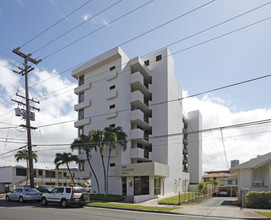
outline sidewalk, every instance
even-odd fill
[[[232,204],[228,201],[233,201],[236,199],[234,198],[226,197],[220,198],[222,197],[213,197],[201,203],[193,205],[188,205],[178,206],[176,206],[181,208],[169,212],[174,213],[175,213],[187,215],[206,216],[213,217],[219,217],[233,219],[233,218],[238,219],[267,219],[267,218],[261,215],[254,212],[255,211],[270,211],[268,210],[264,210],[246,209],[248,208],[241,209],[238,206],[234,205],[230,205]],[[136,203],[139,205],[148,206],[162,206],[157,203],[161,198],[157,199],[151,200],[144,202],[140,203]],[[168,207],[177,207],[175,206],[165,206]],[[224,200],[228,200],[226,204]]]

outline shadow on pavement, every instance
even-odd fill
[[[221,204],[221,206],[239,206],[239,205],[238,201],[234,200],[224,200]]]

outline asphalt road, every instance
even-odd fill
[[[17,202],[8,202],[0,198],[0,220],[116,220],[154,220],[165,220],[163,219],[172,220],[187,220],[210,219],[214,219],[214,218],[194,216],[189,216],[172,214],[154,213],[146,212],[130,211],[118,210],[99,208],[86,207],[82,208],[73,207],[64,209],[56,205],[50,205],[46,207],[42,207],[40,203],[32,202],[28,202],[21,204]]]

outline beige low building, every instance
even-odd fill
[[[224,184],[224,179],[231,176],[230,171],[228,170],[223,170],[219,171],[205,171],[204,175],[202,177],[202,182],[215,181],[216,181],[219,186],[223,186]]]
[[[0,167],[0,193],[5,192],[17,187],[21,187],[26,185],[27,175],[27,170],[25,167],[19,166],[7,166],[5,167]],[[68,171],[69,170],[60,170],[40,169],[34,169],[34,179],[35,187],[38,187],[39,185],[62,186],[67,186],[73,184],[72,179]],[[74,183],[80,185],[84,185],[88,184],[89,180],[90,179],[78,178],[74,177]],[[72,175],[75,176],[75,172],[71,171]],[[29,181],[28,179],[28,183],[29,185]]]

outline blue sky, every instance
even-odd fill
[[[169,47],[175,61],[175,75],[186,94],[190,95],[245,80],[265,75],[270,74],[271,28],[271,19],[202,45],[181,51],[185,49],[266,18],[270,16],[271,5],[265,0],[228,0],[212,1],[156,0],[118,1],[92,0],[79,10],[37,38],[22,47],[21,51],[25,53],[31,53],[37,50],[32,57],[44,60],[38,65],[30,80],[32,84],[51,77],[66,70],[63,74],[31,89],[34,98],[41,99],[50,96],[57,96],[56,104],[60,99],[64,102],[58,109],[54,109],[57,105],[50,99],[43,101],[41,108],[44,114],[48,114],[47,120],[57,121],[70,120],[77,117],[72,109],[77,98],[72,93],[72,83],[77,82],[71,76],[71,68],[175,18],[205,4],[205,6],[164,26],[123,45],[122,49],[131,58],[145,55],[245,12],[265,4],[267,5],[241,17]],[[12,53],[12,49],[21,46],[77,8],[87,2],[87,0],[45,0],[41,1],[27,0],[1,0],[0,5],[0,18],[1,36],[0,57],[3,65],[13,69],[13,64],[18,64],[14,59],[21,61],[21,58]],[[217,110],[209,116],[203,115],[206,129],[209,126],[215,127],[235,122],[239,123],[270,118],[270,104],[269,100],[271,77],[219,91],[187,101],[190,109],[202,108],[202,112],[211,112],[207,104],[220,109],[222,115],[216,116]],[[2,94],[1,103],[10,96],[18,83],[19,77],[2,68],[0,74],[2,81],[0,88]],[[87,19],[115,3],[114,6],[42,49],[38,49]],[[43,58],[101,27],[103,28],[61,51],[44,59]],[[263,148],[259,148],[241,159],[245,160],[257,154],[267,153],[268,149],[263,141]],[[10,110],[15,104],[9,101],[3,103],[0,110],[0,117]],[[146,5],[112,24],[110,22],[144,4]],[[16,132],[6,131],[1,131],[0,137],[16,137]],[[44,134],[43,140],[45,143],[53,132],[53,129],[39,132]],[[206,150],[206,154],[210,161],[218,155]],[[68,124],[66,128],[76,135],[73,124]],[[10,118],[8,114],[0,118],[2,122]],[[239,159],[237,154],[227,156],[231,159]],[[1,147],[3,153],[9,147],[5,144]],[[205,160],[206,169],[212,169]],[[4,85],[13,85],[12,90]],[[47,124],[41,120],[38,124]],[[37,143],[41,139],[37,134]],[[221,139],[217,133],[218,143]],[[240,140],[235,140],[235,145]],[[208,124],[211,120],[214,124]],[[59,89],[56,93],[51,93]]]

